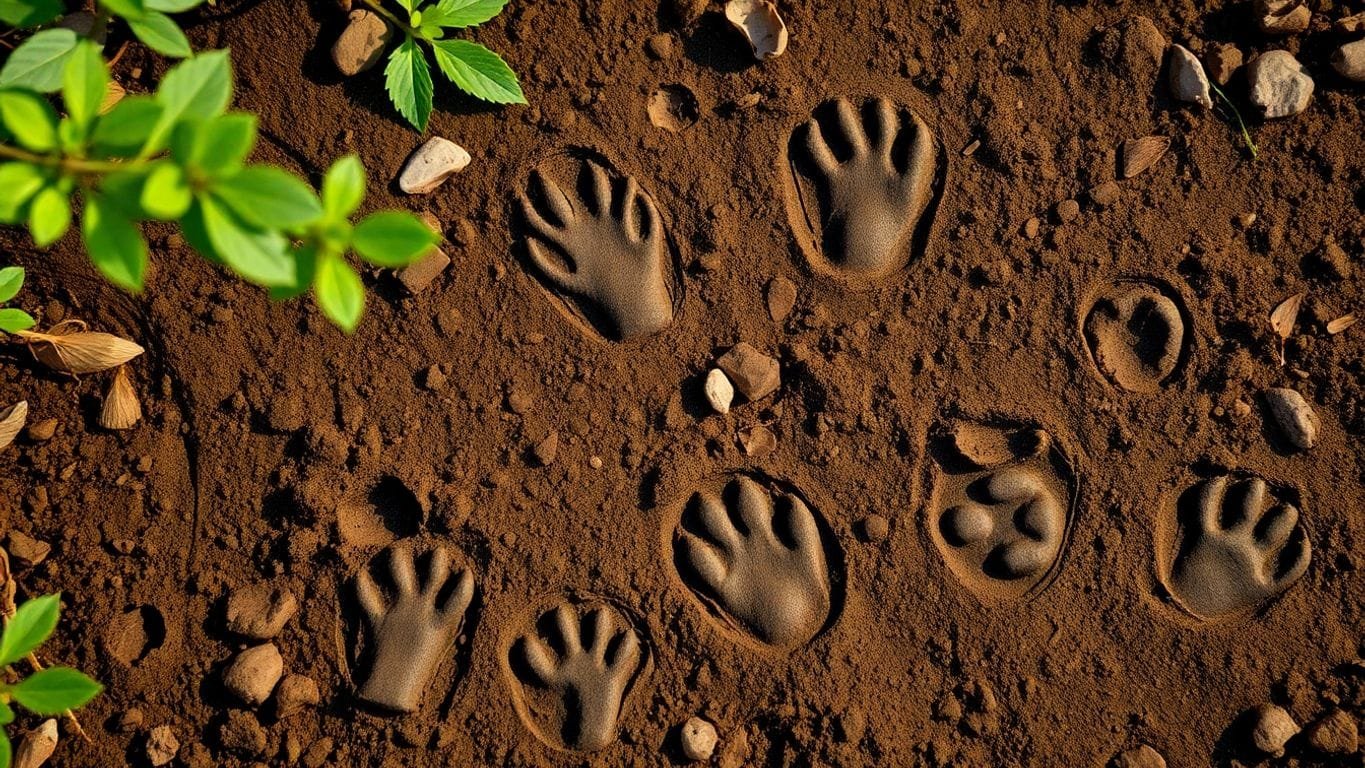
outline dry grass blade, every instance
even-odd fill
[[[1329,335],[1335,335],[1344,331],[1356,323],[1357,318],[1354,312],[1346,315],[1339,317],[1327,323],[1326,329]]]
[[[100,427],[111,430],[122,430],[132,428],[142,417],[141,406],[125,366],[120,366],[116,372],[105,398],[99,419]]]
[[[1270,324],[1279,337],[1280,341],[1280,364],[1285,365],[1285,342],[1292,333],[1303,300],[1306,296],[1306,292],[1299,292],[1282,301],[1270,314]]]
[[[37,360],[53,370],[76,375],[99,372],[119,366],[143,353],[144,349],[134,342],[109,334],[100,332],[80,331],[68,333],[44,333],[23,331],[16,334],[27,343]]]
[[[1151,168],[1168,150],[1170,143],[1170,138],[1162,136],[1147,136],[1136,139],[1125,141],[1121,149],[1121,176],[1125,179],[1131,178]]]
[[[0,411],[0,449],[7,447],[14,440],[25,425],[28,409],[26,401],[21,401],[16,404]]]

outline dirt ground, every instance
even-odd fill
[[[232,48],[239,106],[262,115],[259,157],[317,178],[334,157],[355,150],[371,173],[368,204],[432,212],[443,225],[453,266],[416,297],[376,269],[362,327],[348,338],[305,302],[277,303],[198,258],[171,231],[158,229],[146,293],[132,298],[100,282],[71,235],[48,254],[6,231],[4,259],[30,270],[20,303],[48,324],[73,316],[148,347],[131,368],[147,417],[137,429],[113,434],[96,426],[105,378],[71,381],[38,368],[20,345],[0,350],[0,406],[27,398],[31,422],[57,420],[50,440],[23,436],[0,454],[0,528],[52,544],[41,565],[16,569],[22,596],[63,591],[65,614],[48,659],[85,669],[109,688],[81,714],[90,743],[65,736],[56,766],[146,765],[151,729],[170,725],[184,766],[681,765],[680,726],[695,715],[716,725],[715,765],[1096,766],[1145,743],[1175,766],[1253,764],[1243,712],[1273,701],[1304,727],[1338,708],[1358,724],[1364,715],[1365,325],[1329,336],[1325,323],[1365,305],[1365,87],[1331,71],[1332,21],[1365,5],[1319,0],[1308,32],[1276,39],[1257,31],[1246,2],[780,2],[791,40],[784,55],[759,64],[715,3],[686,26],[644,0],[519,0],[475,34],[519,71],[530,106],[491,108],[439,87],[430,131],[467,147],[474,162],[430,196],[402,196],[393,180],[420,140],[388,106],[380,70],[343,80],[327,54],[346,19],[330,0],[223,0],[186,21],[196,49]],[[658,208],[667,295],[663,330],[623,339],[533,268],[518,200],[535,168],[562,167],[566,156],[592,157],[636,181]],[[474,579],[461,630],[413,713],[392,715],[361,700],[372,644],[352,585],[406,540],[444,548]],[[852,281],[831,265],[828,211],[844,198],[808,166],[801,130],[814,113],[838,156],[858,137],[830,138],[840,97],[865,124],[880,97],[926,154],[892,165],[911,184],[919,222],[891,248],[898,258]],[[1293,51],[1317,80],[1310,108],[1295,118],[1256,120],[1240,71],[1227,87],[1261,150],[1253,162],[1225,117],[1170,98],[1161,56],[1165,42]],[[322,703],[293,713],[245,706],[226,691],[221,672],[251,641],[228,629],[226,597],[260,583],[291,591],[300,607],[274,640],[286,671],[316,680]],[[536,681],[526,639],[559,604],[613,616],[616,679],[564,697]],[[780,362],[780,389],[718,415],[701,394],[707,371],[741,340]],[[1317,413],[1316,445],[1297,451],[1270,417],[1266,389],[1297,389]],[[744,492],[775,508],[781,551],[760,548],[751,525],[706,522],[707,499],[749,521]],[[695,122],[676,132],[654,127],[646,106],[662,86],[695,97]],[[1148,134],[1170,137],[1170,149],[1145,173],[1120,179],[1120,145]],[[743,533],[725,567],[751,580],[707,590],[708,562],[692,545]],[[132,47],[114,73],[130,92],[152,88],[166,64]],[[1269,312],[1298,291],[1308,293],[1281,363]],[[1362,765],[1362,754],[1320,756],[1299,736],[1276,765]],[[599,751],[580,750],[602,696],[622,706]]]

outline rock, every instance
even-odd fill
[[[460,146],[442,137],[434,136],[419,147],[408,159],[400,175],[398,183],[401,190],[408,194],[424,194],[432,192],[453,174],[468,166],[471,161],[470,154]]]
[[[449,267],[452,262],[448,255],[439,247],[433,247],[430,252],[419,260],[399,270],[397,274],[398,279],[410,295],[416,295],[426,288]]]
[[[777,360],[758,351],[746,342],[740,342],[717,360],[717,366],[727,375],[737,390],[750,401],[756,401],[776,391],[780,385],[780,367]]]
[[[1181,101],[1195,103],[1206,108],[1212,108],[1213,104],[1208,78],[1201,64],[1191,51],[1180,45],[1175,44],[1170,47],[1169,86],[1173,97]]]
[[[222,676],[224,685],[233,695],[251,707],[258,707],[268,700],[283,672],[283,660],[278,650],[273,643],[266,643],[240,652],[225,668]]]
[[[33,567],[44,561],[51,552],[51,546],[45,542],[39,540],[18,531],[11,531],[7,538],[7,551],[18,565],[26,567]]]
[[[1242,52],[1233,44],[1215,44],[1205,51],[1204,62],[1208,76],[1219,86],[1226,85],[1235,73],[1242,65],[1244,60]]]
[[[422,386],[429,391],[436,392],[443,390],[448,383],[448,379],[439,364],[435,364],[428,367],[422,374]]]
[[[1283,756],[1285,744],[1301,730],[1286,710],[1274,704],[1262,704],[1251,712],[1252,724],[1250,735],[1251,745],[1258,751],[1273,758]]]
[[[1039,233],[1041,224],[1040,220],[1036,217],[1030,217],[1024,224],[1022,230],[1025,237],[1029,239],[1033,239],[1037,237]]]
[[[552,464],[557,456],[559,444],[559,435],[557,431],[550,431],[548,435],[536,443],[532,448],[532,453],[533,457],[539,465],[543,467]]]
[[[35,422],[29,425],[26,431],[28,438],[32,441],[38,443],[46,442],[54,437],[56,431],[58,426],[58,420],[54,418],[47,419]]]
[[[793,282],[784,277],[779,276],[772,279],[766,289],[766,304],[769,315],[773,322],[780,323],[788,316],[794,307],[797,299],[797,287]]]
[[[276,718],[284,719],[309,707],[316,707],[322,702],[318,684],[312,678],[299,674],[291,674],[284,677],[277,687],[275,694]]]
[[[877,514],[873,514],[864,518],[861,524],[864,537],[868,542],[878,542],[884,540],[889,534],[889,522],[884,516]]]
[[[1265,399],[1270,415],[1280,434],[1298,450],[1305,451],[1313,447],[1316,441],[1319,422],[1312,408],[1297,391],[1286,388],[1273,388],[1265,391]]]
[[[715,728],[710,722],[698,717],[692,717],[681,726],[680,739],[683,753],[689,760],[697,762],[709,760],[714,752],[718,742],[718,736]]]
[[[258,757],[263,756],[267,745],[267,735],[254,714],[246,710],[230,710],[226,720],[220,728],[219,737],[223,746],[230,750]]]
[[[1089,192],[1089,197],[1094,204],[1102,208],[1106,208],[1117,202],[1120,196],[1120,188],[1116,182],[1111,180],[1102,183],[1092,188]]]
[[[1357,82],[1365,82],[1365,40],[1359,40],[1342,45],[1332,54],[1331,61],[1333,68],[1344,77]]]
[[[332,58],[339,71],[346,76],[353,76],[369,69],[379,62],[391,37],[392,32],[386,21],[378,15],[368,10],[359,9],[349,12],[349,23],[332,48]]]
[[[1280,35],[1298,34],[1308,29],[1312,14],[1309,8],[1300,0],[1256,0],[1253,7],[1258,27],[1267,34]]]
[[[1164,758],[1153,748],[1144,744],[1116,755],[1110,762],[1110,768],[1166,768],[1167,764]]]
[[[1248,66],[1248,79],[1251,85],[1250,101],[1261,109],[1265,118],[1277,118],[1295,115],[1307,108],[1314,90],[1314,82],[1306,70],[1289,52],[1282,50],[1272,50],[1261,55]]]
[[[54,753],[58,743],[58,731],[56,719],[47,719],[36,728],[26,733],[13,753],[12,768],[41,768]]]
[[[1352,34],[1365,32],[1365,11],[1339,19],[1333,25],[1334,30],[1343,34]]]
[[[722,370],[715,368],[708,373],[704,385],[704,392],[709,404],[715,412],[723,415],[728,413],[734,397],[734,388]]]
[[[136,707],[134,707],[125,711],[118,716],[117,727],[118,731],[126,734],[130,734],[140,730],[145,720],[145,716],[142,710]]]
[[[232,591],[229,595],[226,606],[227,629],[239,635],[258,640],[269,640],[276,637],[298,609],[297,599],[288,588],[277,588],[265,583],[259,583]]]
[[[1075,220],[1078,216],[1080,212],[1080,207],[1078,202],[1073,199],[1067,199],[1060,202],[1056,205],[1055,211],[1058,221],[1063,224],[1069,223]]]
[[[763,425],[757,425],[740,433],[739,440],[747,456],[751,458],[760,458],[774,452],[778,444],[776,435],[767,427]]]
[[[677,47],[677,40],[671,33],[663,32],[647,38],[645,49],[649,55],[658,60],[667,60],[672,58],[676,55]]]
[[[168,764],[174,760],[180,750],[180,744],[171,727],[167,725],[161,725],[152,729],[148,737],[145,750],[150,764],[158,767]]]
[[[1325,755],[1354,755],[1359,748],[1359,730],[1354,718],[1348,713],[1340,709],[1335,709],[1305,728],[1305,738],[1308,745],[1314,752]]]

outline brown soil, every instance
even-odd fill
[[[328,2],[222,0],[189,25],[197,48],[233,48],[239,106],[262,114],[260,156],[314,177],[338,154],[357,150],[371,174],[369,203],[432,211],[445,226],[454,266],[416,298],[376,270],[363,326],[346,338],[303,301],[275,306],[160,231],[146,294],[131,299],[100,283],[71,236],[47,254],[10,232],[4,249],[32,275],[21,303],[49,323],[75,316],[148,347],[132,369],[148,417],[136,430],[112,435],[96,426],[105,377],[66,380],[39,369],[19,346],[0,352],[0,406],[27,398],[32,422],[57,419],[56,437],[0,451],[0,524],[54,545],[44,564],[18,572],[23,596],[62,590],[67,611],[47,659],[84,668],[109,687],[81,716],[92,742],[64,739],[59,766],[143,765],[148,730],[171,725],[187,766],[280,764],[292,745],[322,765],[642,765],[679,763],[678,726],[696,714],[717,724],[719,765],[1100,766],[1121,750],[1150,743],[1174,766],[1227,765],[1240,755],[1239,715],[1266,700],[1283,705],[1302,726],[1337,705],[1359,720],[1365,709],[1360,667],[1365,521],[1365,332],[1326,335],[1325,322],[1365,304],[1365,91],[1330,70],[1339,2],[1303,35],[1272,42],[1253,29],[1249,3],[781,2],[792,41],[784,56],[758,65],[715,5],[673,39],[671,57],[645,51],[670,15],[635,0],[514,3],[476,35],[520,71],[531,107],[493,109],[440,88],[431,130],[468,148],[474,163],[429,197],[404,198],[392,182],[419,137],[395,120],[377,71],[343,81],[327,56],[345,18]],[[908,264],[864,287],[811,267],[810,242],[793,228],[788,141],[821,103],[884,96],[920,116],[938,142],[940,180]],[[604,340],[529,267],[514,203],[533,166],[565,150],[593,152],[638,181],[659,207],[679,274],[667,330],[618,343]],[[816,517],[829,574],[829,618],[810,642],[779,652],[690,588],[675,566],[675,528],[690,497],[742,471],[803,500]],[[475,596],[458,641],[414,715],[384,715],[358,702],[351,578],[391,541],[442,541],[475,574]],[[1226,473],[1265,477],[1277,498],[1295,505],[1313,556],[1302,579],[1238,614],[1200,620],[1165,586],[1191,485]],[[633,623],[643,649],[614,744],[588,758],[521,720],[541,708],[508,658],[514,640],[561,600],[609,606]],[[964,422],[1044,436],[1021,456],[1060,517],[1053,561],[1025,568],[1027,581],[997,589],[985,546],[948,544],[939,517],[986,469],[959,466],[951,431]],[[1301,116],[1252,126],[1262,157],[1250,162],[1225,121],[1171,100],[1132,14],[1197,51],[1214,42],[1293,50],[1318,80],[1312,106]],[[225,628],[226,594],[262,580],[293,590],[301,608],[277,639],[287,669],[318,680],[324,704],[280,720],[263,707],[266,749],[251,755],[227,746],[243,723],[218,674],[243,643]],[[1145,392],[1128,392],[1100,372],[1085,337],[1086,316],[1119,280],[1145,280],[1180,308],[1185,348]],[[722,416],[709,413],[700,386],[715,358],[741,339],[781,359],[780,392]],[[1322,422],[1316,447],[1294,453],[1265,418],[1261,390],[1282,385],[1302,391]],[[1172,137],[1170,152],[1102,208],[1085,193],[1115,176],[1119,144],[1150,133]],[[652,95],[682,87],[696,96],[697,122],[674,132],[650,124]],[[1298,290],[1309,292],[1282,368],[1268,312]],[[154,84],[165,64],[133,47],[116,72],[131,92]],[[797,285],[795,311],[775,322],[767,309],[775,277]],[[752,459],[739,438],[761,424],[777,435],[777,450]],[[1326,267],[1317,255],[1328,237],[1346,249],[1347,266]],[[559,448],[547,467],[532,452],[553,432]],[[1074,197],[1081,214],[1063,225],[1053,207]],[[1240,74],[1228,88],[1249,115]],[[1007,435],[985,453],[1018,449]],[[136,707],[141,725],[119,724]]]

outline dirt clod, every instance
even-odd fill
[[[266,643],[243,651],[232,659],[223,672],[223,683],[227,690],[248,706],[258,707],[268,700],[283,672],[283,660],[274,643]]]

